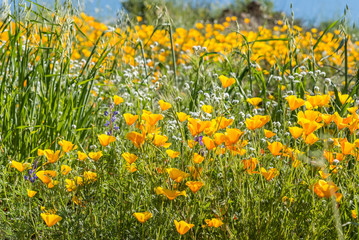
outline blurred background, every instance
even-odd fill
[[[234,15],[238,16],[242,13],[254,14],[261,15],[265,18],[269,15],[283,13],[290,16],[293,9],[295,19],[300,20],[300,23],[307,27],[319,27],[339,18],[344,15],[344,9],[348,6],[346,14],[346,20],[349,25],[359,25],[359,0],[258,0],[254,1],[250,0],[141,0],[72,0],[72,3],[78,7],[82,11],[106,23],[114,22],[124,10],[131,15],[138,15],[149,21],[156,16],[150,16],[151,12],[155,11],[157,6],[165,6],[171,15],[175,23],[181,25],[182,20],[187,25],[199,20],[210,20],[219,19],[223,16]],[[14,0],[12,1],[28,3],[33,2],[48,5],[54,5],[56,1],[63,2],[68,0]],[[12,0],[0,0],[4,3],[6,2],[10,3]],[[258,12],[256,4],[260,6],[260,12]],[[291,3],[293,8],[291,10]]]

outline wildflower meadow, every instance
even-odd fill
[[[296,23],[291,15],[272,20],[272,24],[256,26],[251,18],[228,16],[211,22],[199,19],[193,26],[182,26],[172,20],[169,12],[163,7],[157,18],[151,22],[138,15],[119,16],[119,20],[107,25],[80,11],[69,1],[49,7],[30,1],[12,2],[7,11],[2,11],[0,29],[0,239],[358,239],[359,177],[359,121],[358,108],[359,74],[358,70],[359,42],[343,17],[322,28],[307,28]]]

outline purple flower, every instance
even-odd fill
[[[119,112],[118,111],[114,111],[113,114],[113,116],[117,115]]]
[[[202,138],[203,140],[203,136],[197,136],[197,138],[196,136],[194,140],[197,142],[201,145],[203,145]]]
[[[116,119],[116,117],[114,115],[112,118],[111,116],[111,120],[113,123]]]
[[[106,134],[109,136],[113,135],[112,134],[112,131],[110,129]]]
[[[105,126],[106,127],[110,125],[110,122],[108,121],[106,121]]]
[[[109,114],[108,110],[107,112],[106,110],[104,113],[105,116],[108,116]]]

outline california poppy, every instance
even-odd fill
[[[141,223],[144,223],[151,218],[152,218],[152,213],[148,212],[137,212],[139,213],[134,213],[133,216],[137,218],[136,219]]]
[[[170,149],[169,149],[165,151],[167,152],[166,153],[170,156],[169,157],[173,159],[174,158],[178,157],[180,154],[180,152],[174,151]]]
[[[134,163],[137,159],[138,158],[135,154],[131,154],[131,153],[126,152],[122,154],[122,156],[126,161],[126,162],[130,164]]]
[[[195,193],[200,190],[200,189],[204,184],[203,182],[197,181],[187,181],[186,184],[190,189],[193,193]]]
[[[65,140],[63,140],[59,142],[59,144],[62,148],[63,151],[66,152],[66,153],[71,151],[72,150],[77,148],[77,146],[76,146],[70,142]]]
[[[59,216],[54,214],[46,213],[42,213],[40,214],[43,219],[48,227],[50,227],[54,225],[58,222],[62,220],[62,217]]]
[[[129,113],[125,113],[124,115],[123,113],[123,116],[127,125],[130,126],[134,124],[138,118],[140,116],[136,115],[133,115]]]
[[[160,100],[159,103],[161,110],[164,111],[171,108],[173,106],[171,104],[162,100]]]
[[[226,88],[234,84],[235,83],[235,79],[233,78],[229,78],[223,75],[219,76],[219,78],[222,84],[223,88]]]
[[[114,100],[114,104],[117,105],[118,105],[124,101],[123,98],[116,95],[114,95],[113,100]]]
[[[97,151],[99,152],[91,152],[90,151],[89,156],[92,160],[97,161],[103,156],[102,151]]]
[[[193,226],[194,228],[194,224],[190,224],[185,222],[186,221],[181,221],[179,222],[175,220],[174,221],[175,225],[178,232],[179,233],[182,235],[183,235],[189,231]]]
[[[112,142],[115,142],[116,141],[116,137],[107,135],[108,134],[100,134],[102,135],[98,135],[98,138],[102,146],[104,146],[104,147],[108,145]]]

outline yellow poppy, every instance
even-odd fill
[[[99,152],[91,152],[90,151],[89,156],[92,160],[97,161],[103,156],[102,151],[97,151]]]
[[[30,163],[22,163],[12,160],[11,162],[11,166],[12,168],[16,168],[19,172],[22,172],[27,169],[30,168],[31,164],[30,166]]]
[[[148,212],[137,212],[139,213],[134,213],[133,216],[137,218],[136,219],[141,223],[144,223],[151,218],[152,218],[152,213]]]
[[[204,157],[199,154],[195,153],[194,154],[193,161],[198,164],[202,163],[204,159]]]
[[[116,137],[112,136],[108,136],[107,134],[100,134],[102,135],[98,135],[98,138],[102,146],[104,146],[104,147],[108,145],[112,142],[115,142],[116,141]]]
[[[183,235],[189,231],[193,226],[194,228],[194,224],[189,224],[184,221],[177,222],[179,221],[174,220],[175,225],[178,232],[179,233],[182,235]]]
[[[123,116],[127,125],[130,126],[134,124],[138,118],[140,116],[136,115],[133,115],[129,113],[125,113],[124,115],[123,113]]]
[[[62,148],[63,151],[67,153],[67,152],[71,152],[70,151],[77,148],[77,146],[76,146],[70,142],[65,140],[63,140],[59,142],[59,144]],[[46,152],[45,153],[46,155]]]
[[[190,116],[190,115],[185,114],[187,113],[180,112],[178,112],[176,113],[178,118],[180,122],[183,122],[187,120]]]
[[[36,195],[37,191],[34,191],[27,189],[27,193],[30,198],[31,198]]]
[[[78,159],[82,161],[88,157],[87,154],[80,151],[77,152],[78,158]]]
[[[59,216],[54,214],[45,213],[41,213],[41,216],[45,222],[48,227],[50,227],[54,225],[58,222],[62,220],[62,217]]]
[[[173,159],[179,156],[180,154],[180,152],[174,151],[169,149],[167,150],[166,151],[166,152],[170,157],[171,158]]]
[[[279,175],[279,171],[277,169],[273,168],[269,169],[268,171],[262,167],[260,170],[261,173],[266,179],[268,181],[272,180],[273,178]]]
[[[122,154],[122,156],[126,161],[127,162],[130,164],[134,163],[137,159],[138,158],[135,154],[131,154],[131,153],[126,152]]]
[[[210,219],[212,220],[208,219],[205,219],[205,221],[208,226],[209,227],[213,227],[217,228],[223,225],[223,223],[220,219],[214,218]]]
[[[203,105],[201,108],[203,111],[209,114],[212,113],[213,109],[213,107],[209,105]]]
[[[161,100],[158,102],[162,111],[164,111],[171,108],[173,106],[171,104],[162,100]]]
[[[219,75],[219,80],[221,81],[223,88],[226,88],[234,84],[235,83],[235,79],[233,78],[229,78],[223,75],[221,75],[220,77]]]
[[[178,183],[182,181],[185,178],[190,176],[190,174],[184,172],[178,169],[174,168],[167,168],[166,170],[169,175],[169,177],[173,180]]]
[[[186,184],[190,189],[193,193],[195,193],[200,190],[201,187],[204,186],[204,183],[199,181],[187,181]]]
[[[113,99],[116,106],[117,105],[118,105],[124,101],[123,98],[116,95],[115,94]]]
[[[157,187],[155,190],[155,193],[158,195],[165,195],[169,200],[173,200],[177,197],[182,195],[183,196],[187,197],[186,192],[187,191],[181,191],[165,189],[161,187]]]
[[[61,173],[64,175],[66,175],[72,170],[70,166],[64,165],[62,165],[61,168]]]
[[[45,150],[44,151],[45,155],[48,161],[48,162],[53,163],[55,163],[59,158],[60,150],[57,150],[55,153],[53,150],[47,149]]]

